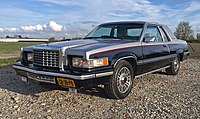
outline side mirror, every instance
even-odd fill
[[[153,37],[149,36],[145,36],[144,39],[144,41],[148,43],[149,42],[155,42],[155,38],[156,39],[153,35]]]

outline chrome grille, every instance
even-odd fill
[[[50,76],[41,75],[32,73],[28,73],[28,77],[32,79],[34,79],[38,81],[51,83],[55,83],[55,78]]]
[[[55,67],[59,68],[59,51],[51,50],[38,50],[34,49],[33,58],[34,58],[33,60],[33,64],[38,66],[51,67]]]

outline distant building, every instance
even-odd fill
[[[21,39],[15,38],[2,38],[4,39],[0,39],[0,42],[46,42],[50,40],[48,39],[36,39],[30,38],[24,39],[26,38]]]

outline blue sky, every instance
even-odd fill
[[[1,4],[0,11],[1,20],[0,18],[0,37],[8,35],[21,34],[22,36],[35,37],[68,37],[83,36],[96,26],[101,23],[113,21],[122,21],[141,20],[145,21],[156,22],[168,25],[173,31],[180,21],[189,21],[193,27],[194,33],[200,32],[200,0],[5,0],[0,0]]]

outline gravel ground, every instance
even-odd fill
[[[174,119],[179,118],[192,119],[196,119],[200,118],[200,59],[189,59],[183,62],[179,74],[176,76],[170,76],[166,75],[164,71],[152,74],[147,75],[140,78],[135,79],[133,88],[132,92],[126,99],[122,100],[118,100],[108,99],[104,91],[101,87],[94,88],[83,91],[77,94],[73,94],[69,93],[66,89],[61,89],[57,87],[45,87],[38,84],[28,83],[22,82],[18,76],[16,76],[15,72],[11,66],[1,68],[0,71],[0,118],[14,118],[23,119],[44,118],[48,119],[79,118],[77,119],[84,118],[133,118],[137,119],[146,118],[154,118],[163,119],[167,118]]]

